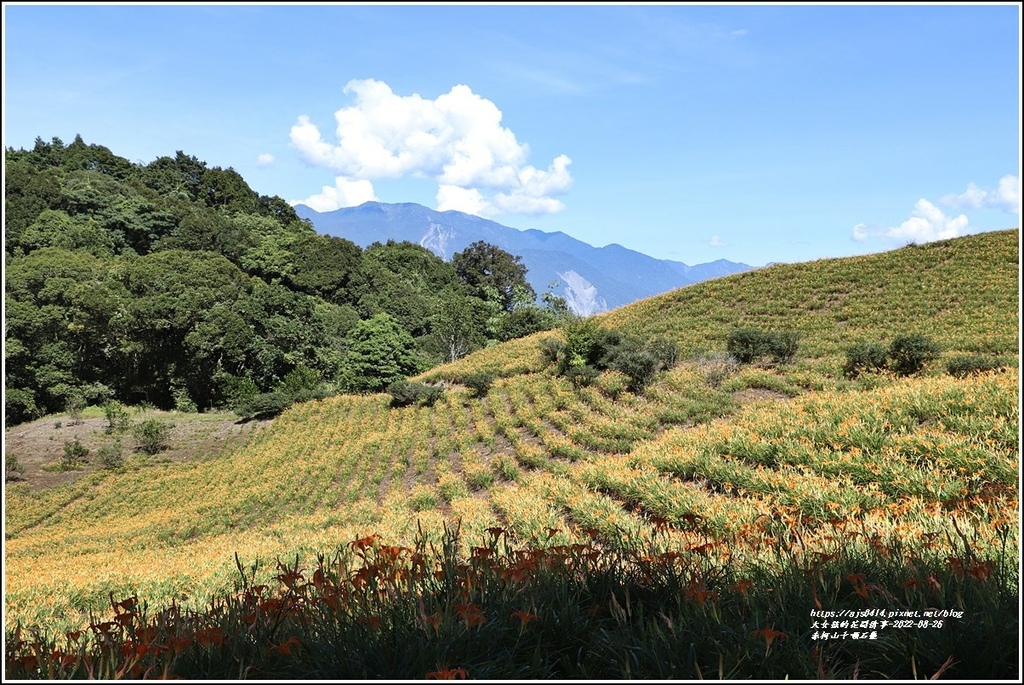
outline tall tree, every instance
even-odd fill
[[[359,392],[381,392],[393,381],[400,380],[420,371],[411,335],[401,327],[395,319],[384,312],[359,323],[350,330],[346,339],[345,371],[350,389]]]
[[[492,288],[497,292],[504,311],[512,312],[517,302],[525,294],[529,301],[536,299],[536,293],[525,278],[527,270],[520,256],[513,255],[497,246],[481,241],[477,241],[453,256],[453,262],[457,275],[470,289],[473,294],[482,299],[487,299],[488,295],[487,289]]]

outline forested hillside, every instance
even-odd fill
[[[473,244],[449,262],[410,242],[375,243],[364,249],[347,240],[318,234],[281,198],[258,195],[232,168],[213,167],[180,151],[145,164],[133,163],[78,137],[71,144],[37,139],[33,150],[6,150],[5,212],[6,423],[12,425],[57,411],[113,401],[189,411],[231,407],[245,416],[276,412],[294,401],[345,392],[379,391],[393,381],[455,359],[481,346],[553,327],[565,303],[549,295],[539,307],[520,259],[486,243]]]

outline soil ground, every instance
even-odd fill
[[[137,441],[129,430],[118,434],[107,433],[107,420],[95,409],[89,409],[76,421],[66,414],[53,415],[6,429],[4,436],[4,464],[14,456],[24,471],[5,481],[5,486],[25,483],[33,491],[72,483],[83,476],[101,468],[95,457],[98,449],[119,439],[125,461],[139,453]],[[163,462],[172,461],[177,462],[214,455],[242,444],[257,430],[269,422],[265,421],[241,422],[236,415],[229,413],[194,414],[148,410],[130,417],[133,425],[152,417],[174,424],[169,436],[167,449],[149,458]],[[89,450],[88,462],[83,468],[69,471],[46,470],[42,467],[57,464],[64,454],[64,444],[76,440]]]

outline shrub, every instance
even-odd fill
[[[198,407],[184,386],[177,384],[172,384],[171,392],[174,404],[175,410],[182,413],[198,413]]]
[[[65,405],[65,410],[71,420],[69,425],[76,425],[81,424],[82,414],[86,406],[86,400],[80,393],[72,393],[66,398]]]
[[[486,396],[495,379],[494,373],[478,372],[466,376],[462,381],[472,392],[472,396],[478,398]]]
[[[870,341],[863,341],[850,346],[846,351],[846,362],[843,368],[844,374],[849,378],[855,378],[864,372],[876,372],[884,370],[887,366],[888,349],[884,344]]]
[[[787,364],[793,361],[795,357],[799,347],[800,334],[795,331],[778,331],[769,334],[768,345],[768,352],[776,364]]]
[[[656,337],[649,342],[649,349],[658,361],[661,368],[666,369],[672,368],[678,363],[680,355],[680,350],[677,343],[664,337]]]
[[[800,334],[794,331],[784,331],[768,332],[755,328],[740,328],[732,331],[727,338],[727,352],[741,363],[750,363],[762,357],[770,357],[776,364],[783,364],[791,362],[795,357],[798,350]]]
[[[739,362],[732,356],[725,353],[701,353],[695,360],[696,364],[702,373],[706,384],[712,388],[717,388],[738,370]]]
[[[139,444],[139,449],[150,455],[156,454],[168,447],[168,438],[175,424],[152,418],[141,422],[134,427],[133,434]]]
[[[727,338],[727,352],[741,363],[749,363],[769,353],[771,341],[770,335],[762,330],[754,328],[739,328],[730,332]]]
[[[122,452],[122,446],[119,440],[115,442],[98,448],[96,454],[98,463],[105,469],[117,469],[124,465],[124,458]]]
[[[566,324],[563,330],[566,338],[565,346],[559,359],[559,373],[567,376],[570,369],[595,366],[602,352],[598,344],[603,336],[603,332],[599,325],[592,319],[584,318],[574,318]]]
[[[122,432],[128,429],[130,422],[129,414],[126,408],[119,402],[113,400],[106,402],[103,406],[103,412],[108,424],[105,431],[109,433],[116,432]]]
[[[432,407],[444,392],[444,386],[436,386],[423,383],[404,381],[396,381],[388,385],[387,392],[392,395],[391,407],[402,407],[417,404]]]
[[[5,473],[5,483],[20,479],[25,470],[23,466],[16,455],[11,454],[4,457]]]
[[[921,334],[898,335],[890,345],[888,355],[891,361],[890,366],[891,370],[900,376],[909,376],[921,370],[925,364],[937,357],[941,348],[930,338]]]
[[[650,383],[660,368],[659,362],[652,352],[641,348],[624,349],[615,356],[609,368],[620,371],[629,378],[628,389],[633,392],[639,392]]]
[[[64,453],[59,464],[59,470],[63,471],[79,469],[87,463],[88,459],[89,449],[83,446],[77,438],[72,441],[65,441],[63,448]]]
[[[254,418],[258,419],[271,418],[279,414],[293,403],[293,398],[282,391],[273,391],[258,394],[240,402],[234,409],[235,413],[246,419]]]
[[[598,369],[588,364],[578,366],[569,366],[564,373],[565,377],[577,387],[583,387],[591,385],[597,379],[600,374]]]
[[[557,364],[563,356],[567,344],[555,336],[549,336],[544,338],[540,342],[540,349],[541,355],[547,365]]]
[[[1000,370],[1004,370],[1006,365],[1005,361],[999,358],[979,356],[977,355],[963,355],[950,358],[947,362],[946,367],[948,374],[958,378],[964,378],[971,375],[991,371]]]

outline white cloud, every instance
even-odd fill
[[[707,244],[711,247],[726,247],[730,245],[729,243],[724,241],[717,235],[713,235]]]
[[[995,208],[1018,216],[1021,211],[1021,184],[1019,176],[1008,174],[1001,178],[997,188],[993,190],[988,190],[981,188],[971,181],[964,193],[957,195],[947,195],[942,198],[941,204],[958,209],[978,209]]]
[[[438,210],[453,209],[475,213],[545,214],[563,210],[565,205],[552,197],[567,192],[573,182],[567,168],[571,161],[566,155],[558,155],[546,171],[527,164],[528,146],[519,142],[512,130],[501,126],[502,113],[494,103],[478,95],[465,85],[457,85],[432,101],[417,95],[397,96],[385,82],[367,79],[349,81],[343,92],[355,95],[355,104],[335,112],[337,144],[326,141],[307,115],[300,116],[291,130],[291,141],[306,162],[331,169],[344,178],[364,181],[410,177],[426,179],[438,183]]]
[[[965,235],[969,230],[969,221],[967,216],[963,214],[953,217],[948,216],[941,210],[926,199],[921,198],[915,205],[910,217],[898,226],[879,229],[871,228],[861,222],[853,228],[853,239],[862,242],[872,238],[880,237],[890,242],[907,242],[923,243]]]
[[[495,215],[494,207],[482,196],[478,189],[468,189],[450,185],[440,185],[437,194],[437,211],[444,211],[452,210],[486,217]]]
[[[371,181],[365,180],[349,180],[339,176],[335,181],[335,186],[324,186],[321,193],[302,200],[296,200],[290,201],[290,205],[303,204],[318,212],[329,212],[340,208],[357,206],[369,201],[377,201]]]
[[[275,161],[274,155],[267,153],[263,153],[257,156],[257,168],[265,168],[269,167],[273,165]]]

